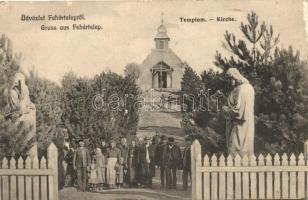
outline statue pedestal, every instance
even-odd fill
[[[30,156],[31,159],[38,156],[38,151],[36,135],[36,110],[34,106],[30,109],[28,109],[28,112],[23,114],[21,118],[19,119],[19,123],[24,123],[25,128],[29,130],[29,131],[25,137],[24,142],[25,145],[28,145],[29,141],[34,141],[32,142],[31,143],[31,148],[27,151],[26,155],[29,156]]]

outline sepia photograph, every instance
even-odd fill
[[[238,0],[168,1],[156,0],[150,1],[124,0],[120,1],[46,1],[16,2],[0,1],[0,200],[205,200],[292,199],[308,200],[308,0]]]

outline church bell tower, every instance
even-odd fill
[[[163,20],[163,13],[162,16],[161,24],[158,28],[157,30],[157,34],[155,38],[154,39],[156,47],[156,49],[168,49],[169,47],[169,43],[170,39],[168,35],[167,34],[167,30],[163,23],[164,23]]]

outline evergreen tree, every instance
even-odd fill
[[[86,137],[86,135],[90,129],[89,125],[91,122],[91,97],[92,91],[91,84],[90,80],[84,78],[80,78],[76,77],[73,73],[68,73],[63,77],[62,84],[61,106],[62,112],[61,120],[68,131],[71,140],[77,140],[82,138],[80,137]]]
[[[58,144],[57,140],[64,140],[63,136],[59,134],[59,126],[61,123],[61,116],[62,112],[61,107],[61,91],[60,86],[53,82],[43,78],[40,78],[33,68],[28,75],[27,80],[27,84],[29,88],[30,95],[31,101],[35,104],[36,108],[36,132],[38,139],[38,148],[40,153],[45,152],[48,145],[52,142]]]
[[[186,64],[185,63],[185,68],[184,75],[183,75],[181,83],[182,103],[184,111],[191,112],[195,110],[198,107],[197,100],[199,98],[200,92],[203,88],[201,82],[201,80],[199,76],[191,67]]]
[[[137,130],[138,116],[138,107],[136,98],[140,93],[133,77],[123,77],[111,72],[105,72],[96,76],[92,79],[78,78],[72,73],[65,75],[62,82],[63,86],[62,107],[63,112],[62,116],[62,120],[66,127],[68,128],[71,141],[75,141],[81,138],[88,140],[90,146],[99,143],[103,140],[117,139],[123,136],[135,135]]]

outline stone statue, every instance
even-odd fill
[[[23,123],[24,127],[30,132],[26,136],[24,142],[25,146],[30,140],[34,140],[31,149],[26,153],[31,157],[37,156],[36,130],[36,110],[35,105],[31,102],[29,94],[29,90],[25,82],[25,77],[23,73],[17,72],[14,76],[12,82],[5,92],[6,94],[10,112],[10,117],[17,127],[19,124]]]
[[[246,78],[244,78],[236,68],[229,68],[226,74],[232,81],[233,90],[228,97],[228,106],[224,106],[223,109],[226,119],[226,131],[228,150],[230,154],[234,156],[238,154],[241,156],[247,155],[248,156],[254,154],[254,124],[254,106],[255,94],[253,86],[249,82]]]

